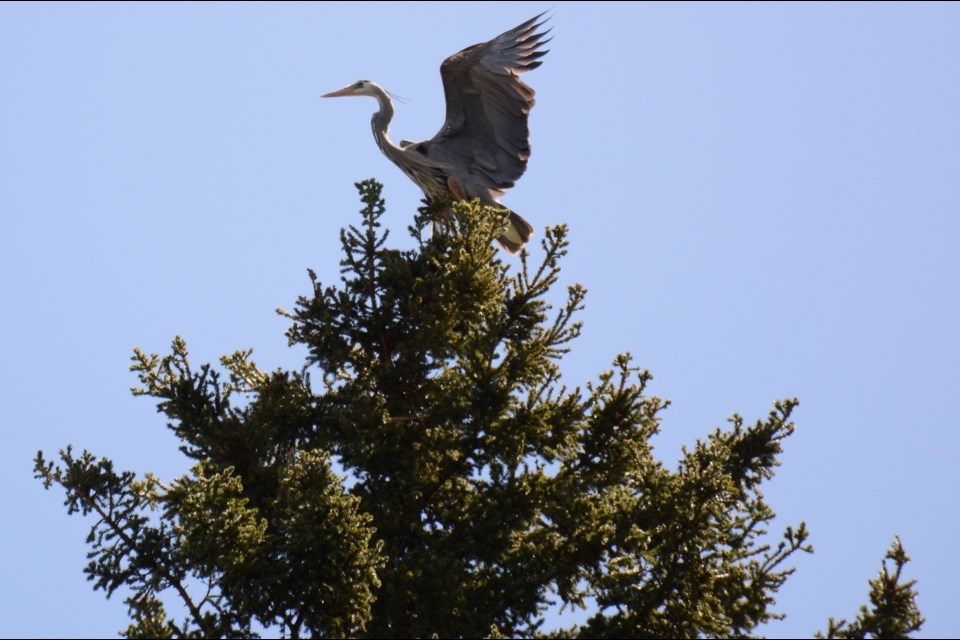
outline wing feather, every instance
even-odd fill
[[[543,24],[541,14],[487,42],[471,46],[447,58],[440,67],[446,102],[446,118],[443,128],[429,143],[431,157],[451,165],[468,174],[460,177],[461,182],[475,180],[478,187],[494,190],[510,188],[525,171],[530,153],[528,115],[535,103],[535,91],[519,79],[519,75],[541,66],[541,59],[548,51],[540,48],[551,39],[545,37],[551,30],[537,31]]]

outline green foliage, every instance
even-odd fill
[[[870,580],[869,606],[863,605],[855,621],[851,624],[842,619],[838,621],[831,617],[825,634],[817,632],[816,637],[823,638],[861,639],[866,638],[907,638],[910,634],[919,630],[924,621],[916,605],[915,581],[901,583],[902,571],[909,559],[902,547],[900,540],[897,537],[886,555],[879,574],[875,579]],[[895,568],[892,574],[888,569],[886,560],[892,561]]]
[[[358,185],[364,205],[362,225],[342,231],[341,282],[324,286],[311,271],[312,291],[290,313],[289,341],[308,348],[304,370],[263,372],[244,350],[221,359],[221,367],[191,367],[185,342],[177,337],[168,356],[135,352],[132,367],[141,382],[132,392],[155,398],[194,468],[168,485],[154,477],[115,472],[111,461],[63,450],[60,465],[36,457],[36,476],[66,489],[68,512],[94,516],[86,574],[109,595],[123,586],[133,624],[123,632],[127,637],[248,636],[277,627],[283,636],[448,637],[509,637],[542,635],[543,612],[554,601],[573,608],[598,604],[585,626],[550,631],[554,637],[651,637],[748,636],[759,624],[782,616],[771,609],[776,592],[794,570],[784,564],[797,551],[812,552],[802,522],[770,543],[767,528],[774,515],[758,488],[773,475],[796,400],[777,402],[768,416],[749,426],[738,416],[685,453],[675,472],[654,458],[651,445],[667,402],[645,392],[651,376],[622,354],[595,381],[570,389],[561,382],[559,362],[579,333],[585,290],[574,284],[554,310],[547,301],[567,246],[565,226],[545,230],[543,262],[533,268],[524,252],[516,271],[501,262],[491,244],[505,225],[504,212],[461,203],[421,209],[411,230],[418,247],[405,251],[387,248],[379,184],[369,180]],[[831,622],[829,637],[910,633],[922,622],[912,600],[912,584],[898,584],[906,556],[899,550],[896,573],[872,582],[871,603],[854,625]],[[161,598],[172,592],[189,612],[179,623],[167,614]],[[444,232],[424,237],[431,224]]]

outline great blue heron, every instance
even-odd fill
[[[395,109],[387,92],[372,81],[362,80],[322,97],[371,96],[379,102],[379,110],[372,118],[373,133],[380,150],[421,188],[428,199],[457,200],[479,199],[482,204],[506,210],[497,200],[525,171],[530,153],[528,115],[535,103],[533,90],[519,79],[520,75],[539,66],[546,51],[539,48],[550,40],[543,38],[550,30],[539,32],[541,14],[489,41],[469,47],[447,58],[440,67],[446,103],[446,117],[443,127],[433,138],[419,142],[401,141],[399,148],[388,138],[388,129]],[[509,211],[509,227],[498,240],[509,253],[516,254],[533,235],[533,227],[515,212]]]

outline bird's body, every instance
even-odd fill
[[[544,42],[545,32],[536,32],[541,25],[538,16],[485,43],[473,45],[446,59],[440,67],[446,101],[446,119],[442,128],[433,138],[419,142],[402,141],[399,147],[389,139],[388,130],[394,114],[393,105],[387,92],[373,82],[362,80],[323,97],[366,95],[376,98],[380,107],[371,122],[375,139],[382,152],[419,186],[430,200],[466,200],[479,199],[482,204],[505,209],[497,200],[524,173],[530,153],[528,115],[534,104],[534,91],[519,79],[519,75],[540,66],[539,58],[548,52],[539,48]],[[515,212],[509,211],[509,227],[498,240],[509,253],[517,253],[533,234],[533,227]]]

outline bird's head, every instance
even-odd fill
[[[328,93],[320,96],[326,98],[331,97],[354,96],[368,96],[377,97],[376,84],[367,80],[360,80],[339,90]]]

